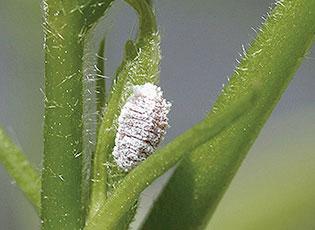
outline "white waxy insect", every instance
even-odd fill
[[[114,158],[118,166],[125,171],[129,171],[153,153],[164,136],[168,127],[168,120],[167,115],[170,110],[171,104],[164,99],[162,90],[157,86],[147,82],[146,84],[133,86],[133,91],[131,95],[127,100],[125,104],[122,108],[121,113],[118,119],[118,126],[113,153]]]

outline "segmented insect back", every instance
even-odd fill
[[[114,158],[119,167],[125,171],[129,171],[152,154],[165,135],[168,124],[168,120],[167,115],[171,107],[171,103],[166,101],[163,97],[163,93],[160,87],[150,83],[142,85],[133,86],[133,91],[131,95],[127,100],[121,111],[121,113],[118,119],[118,126],[113,153]]]

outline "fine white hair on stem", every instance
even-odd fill
[[[113,150],[113,156],[118,166],[125,171],[129,171],[143,161],[154,152],[154,151],[163,138],[169,125],[167,115],[170,110],[171,104],[163,98],[163,93],[160,87],[150,83],[145,83],[147,84],[133,86],[132,94],[127,100],[125,104],[122,108],[121,113],[118,119],[118,128],[115,141],[115,146]]]

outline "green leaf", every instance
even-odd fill
[[[155,204],[142,229],[203,229],[207,224],[220,200],[244,158],[290,81],[314,39],[315,27],[315,0],[285,0],[279,2],[266,21],[256,39],[251,45],[237,69],[215,104],[212,111],[209,115],[208,119],[221,113],[232,105],[236,99],[252,90],[253,84],[260,84],[261,92],[256,106],[232,126],[212,140],[196,149],[192,154],[187,155],[178,167]]]
[[[115,0],[78,0],[79,4],[76,5],[72,10],[72,12],[78,12],[82,13],[85,17],[86,18],[82,25],[86,26],[88,30],[89,29],[92,28],[97,22],[104,14],[109,7],[111,6],[114,1]]]
[[[109,97],[108,102],[99,131],[97,141],[96,150],[93,167],[92,180],[91,190],[92,188],[91,200],[94,202],[90,204],[90,210],[89,219],[93,216],[100,207],[101,204],[125,175],[125,173],[117,167],[111,155],[114,143],[116,132],[116,120],[124,103],[130,92],[131,85],[139,85],[149,82],[157,82],[158,78],[158,71],[160,60],[160,39],[156,30],[155,17],[150,6],[143,0],[133,3],[138,11],[140,20],[140,31],[136,43],[132,41],[127,41],[125,47],[125,52],[123,60],[116,74]],[[102,195],[97,198],[93,197],[97,193]]]
[[[23,191],[25,195],[29,200],[35,208],[38,214],[40,209],[40,189],[41,191],[40,175],[38,171],[32,166],[25,156],[21,151],[10,139],[0,127],[0,162],[13,179],[15,180],[19,188]]]
[[[161,175],[180,160],[184,154],[189,153],[199,146],[215,136],[230,126],[234,122],[244,114],[248,112],[255,105],[256,97],[256,92],[252,92],[241,98],[231,106],[221,113],[213,116],[209,119],[206,119],[176,138],[176,139],[152,155],[141,164],[131,171],[119,185],[112,196],[102,205],[100,209],[94,217],[88,220],[85,230],[118,229],[121,222],[124,221],[124,217],[129,211],[137,200],[141,192],[155,179]]]
[[[156,18],[152,9],[151,2],[147,0],[124,0],[131,6],[136,10],[139,15],[139,28],[140,26],[139,33],[139,40],[144,39],[148,36],[147,35],[153,34],[157,33],[157,29]]]
[[[118,88],[118,92],[121,92],[119,104],[115,104],[118,110],[117,111],[116,116],[113,121],[113,125],[116,126],[116,120],[120,112],[120,110],[130,93],[131,86],[136,85],[141,85],[148,82],[155,83],[159,80],[158,72],[159,74],[160,54],[160,38],[157,32],[156,20],[151,7],[147,3],[145,0],[136,1],[130,0],[126,1],[139,13],[139,28],[138,37],[136,43],[128,40],[125,47],[125,64],[117,76],[117,82],[114,84],[112,92],[114,93]],[[108,192],[110,194],[125,176],[127,174],[119,168],[113,158],[112,154],[111,154],[114,143],[114,138],[116,134],[116,130],[114,130],[114,135],[111,140],[112,143],[106,164],[108,176],[107,178]]]

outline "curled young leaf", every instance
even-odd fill
[[[92,217],[99,208],[101,202],[109,196],[117,184],[125,175],[124,171],[118,168],[112,156],[116,133],[117,121],[121,109],[129,95],[131,87],[135,85],[142,85],[149,82],[154,83],[158,82],[158,78],[160,59],[160,38],[158,34],[154,15],[152,9],[145,0],[138,1],[130,1],[131,6],[135,8],[139,15],[139,32],[136,42],[130,40],[126,42],[124,58],[116,73],[108,100],[107,106],[103,115],[103,119],[98,134],[92,176],[92,185],[90,211]],[[104,194],[97,198],[95,194]]]

